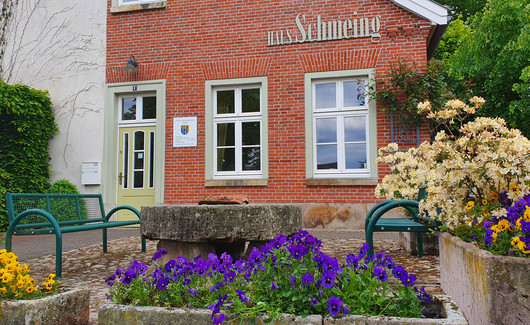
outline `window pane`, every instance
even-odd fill
[[[122,98],[122,115],[121,119],[124,120],[135,120],[136,118],[136,99],[135,97],[131,97],[129,98]]]
[[[261,89],[258,88],[254,89],[244,89],[240,92],[242,92],[242,111],[243,113],[248,112],[259,112],[260,110],[260,90]]]
[[[366,105],[365,104],[365,100],[366,94],[364,86],[365,86],[365,80],[357,80],[359,81],[344,82],[343,85],[344,89],[343,94],[344,92],[344,107],[362,106]]]
[[[156,97],[154,96],[150,96],[148,97],[143,97],[143,119],[155,119],[156,117]]]
[[[323,118],[316,120],[316,129],[317,143],[328,143],[337,141],[337,127],[336,118]]]
[[[134,133],[134,150],[143,150],[144,148],[144,132],[142,131],[137,131],[135,132]]]
[[[150,132],[149,151],[149,186],[150,188],[154,187],[154,169],[155,149],[155,143],[154,145],[155,139],[155,134],[154,132]]]
[[[246,122],[242,123],[242,144],[245,145],[260,145],[260,122],[256,121],[257,122]]]
[[[323,84],[315,84],[316,97],[316,101],[315,105],[316,109],[331,108],[336,108],[336,87],[335,83],[327,83]]]
[[[321,170],[322,169],[337,169],[338,164],[337,163],[337,145],[317,145],[317,169]]]
[[[344,117],[345,140],[346,142],[359,141],[366,141],[366,117]]]
[[[124,140],[123,153],[122,151],[123,157],[123,188],[126,189],[128,188],[128,184],[129,166],[129,133],[124,133]]]
[[[363,169],[367,168],[367,164],[366,144],[345,144],[346,154],[346,169]]]
[[[235,103],[234,90],[227,90],[225,91],[218,91],[216,92],[217,96],[217,114],[221,114],[234,113],[235,111],[234,106],[235,108],[234,101]]]
[[[247,147],[242,149],[242,169],[245,170],[260,170],[260,148],[258,147]]]
[[[225,123],[221,124],[217,124],[217,146],[235,146],[235,124],[233,123]]]
[[[142,152],[135,152],[134,157],[134,164],[133,168],[136,169],[143,169],[144,167],[144,153]]]
[[[233,148],[218,148],[217,151],[217,170],[220,171],[235,171],[235,149]]]
[[[133,187],[136,188],[143,188],[143,178],[144,172],[142,171],[134,171],[133,176],[134,176]]]

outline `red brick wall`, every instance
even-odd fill
[[[426,42],[431,23],[399,7],[389,0],[318,0],[312,1],[290,0],[247,1],[225,0],[169,0],[165,9],[149,10],[111,14],[109,1],[107,28],[107,83],[161,79],[167,79],[165,203],[196,202],[206,195],[245,194],[251,202],[360,203],[375,201],[373,186],[307,186],[305,172],[304,73],[310,72],[370,68],[376,68],[376,78],[383,79],[391,63],[401,56],[420,65],[426,63]],[[269,156],[269,181],[267,187],[205,187],[205,107],[204,80],[268,76]],[[373,44],[369,38],[348,39],[267,47],[267,32],[294,28],[294,20],[297,14],[305,14],[308,21],[314,21],[319,14],[324,21],[351,19],[355,10],[359,17],[381,16],[381,41]],[[198,146],[190,148],[172,148],[172,118],[198,116]],[[378,110],[378,147],[388,144],[391,136],[389,118]],[[133,74],[121,71],[120,67],[124,65],[131,54],[135,55],[139,71]],[[428,139],[428,132],[424,127],[421,131],[422,140]],[[379,178],[383,176],[387,169],[380,167]]]

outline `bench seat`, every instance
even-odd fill
[[[107,213],[105,213],[102,196],[98,194],[44,194],[22,193],[6,193],[6,204],[10,223],[6,235],[5,244],[6,250],[11,251],[12,247],[12,235],[31,235],[54,234],[56,239],[56,275],[59,279],[62,275],[62,234],[101,229],[103,238],[103,252],[107,253],[107,229],[109,228],[139,225],[141,221],[140,212],[133,207],[124,205],[115,207]],[[133,220],[117,221],[109,221],[114,214],[122,210],[131,211],[138,218]],[[146,239],[141,237],[142,252],[146,252]]]

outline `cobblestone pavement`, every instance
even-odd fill
[[[135,259],[148,265],[156,248],[156,241],[147,241],[147,253],[141,253],[140,241],[136,238],[124,238],[108,242],[108,254],[102,253],[102,245],[95,245],[63,252],[63,277],[60,281],[64,288],[79,287],[86,287],[91,289],[90,318],[90,324],[97,324],[98,307],[106,302],[106,296],[109,290],[105,283],[105,279],[113,273],[117,267],[122,268],[129,266]],[[394,241],[375,241],[374,246],[378,249],[393,257],[394,262],[404,267],[410,273],[415,274],[418,278],[417,283],[419,287],[424,286],[428,293],[441,293],[439,277],[439,265],[438,256],[425,256],[421,258],[411,255],[404,250]],[[330,256],[335,256],[342,262],[348,254],[353,253],[357,254],[359,248],[365,241],[346,239],[323,239],[323,251]],[[37,258],[29,259],[21,262],[28,264],[32,277],[37,281],[41,281],[49,274],[55,272],[55,253]]]

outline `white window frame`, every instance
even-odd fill
[[[268,176],[268,157],[267,86],[267,77],[254,77],[252,78],[244,78],[220,80],[210,80],[206,81],[205,90],[206,98],[206,124],[205,131],[206,143],[205,148],[206,168],[205,172],[206,186],[262,186],[267,184],[258,181],[262,180],[266,180]],[[235,171],[217,171],[217,124],[221,123],[235,123],[236,151],[236,160]],[[260,170],[250,171],[242,170],[242,163],[241,154],[243,146],[242,144],[241,123],[260,121]],[[260,112],[242,112],[241,103],[241,91],[244,89],[254,89],[256,88],[260,89]],[[224,114],[217,114],[217,92],[225,90],[235,90],[235,108],[234,113]],[[254,182],[251,180],[258,180]]]
[[[305,77],[306,137],[306,176],[307,180],[316,179],[377,179],[377,170],[375,162],[377,147],[376,116],[375,101],[371,101],[367,93],[364,106],[343,107],[343,82],[363,80],[366,88],[375,81],[375,69],[362,69],[357,70],[334,71],[311,73],[306,73]],[[352,116],[365,116],[365,120],[367,161],[365,168],[355,169],[346,169],[344,130],[344,118]],[[317,144],[316,119],[333,117],[337,119],[337,169],[317,169]],[[330,108],[316,109],[316,84],[335,83],[336,91],[336,108]]]
[[[247,89],[254,89],[258,88],[260,91],[260,100],[262,97],[262,89],[258,83],[253,85],[245,85],[233,87],[223,87],[215,88],[213,96],[214,102],[214,148],[214,162],[217,162],[217,126],[218,124],[235,123],[235,171],[221,171],[217,170],[217,163],[214,166],[214,178],[221,179],[229,179],[234,177],[247,178],[252,178],[261,177],[262,173],[262,148],[261,141],[263,132],[262,123],[262,104],[261,99],[259,112],[252,112],[242,113],[242,90]],[[256,171],[246,171],[242,170],[242,151],[243,147],[242,140],[242,122],[260,122],[260,169]],[[217,104],[217,91],[234,90],[234,101],[235,106],[234,113],[219,114],[216,112]]]
[[[151,119],[143,119],[143,98],[146,97],[155,97],[156,99],[156,94],[144,93],[142,94],[136,94],[120,95],[118,99],[118,117],[119,125],[124,126],[131,126],[140,124],[145,126],[150,125],[156,125],[156,117]],[[123,112],[123,103],[122,99],[127,98],[133,98],[134,96],[136,99],[136,104],[137,108],[136,115],[136,120],[122,120]],[[138,107],[142,107],[139,111]]]

